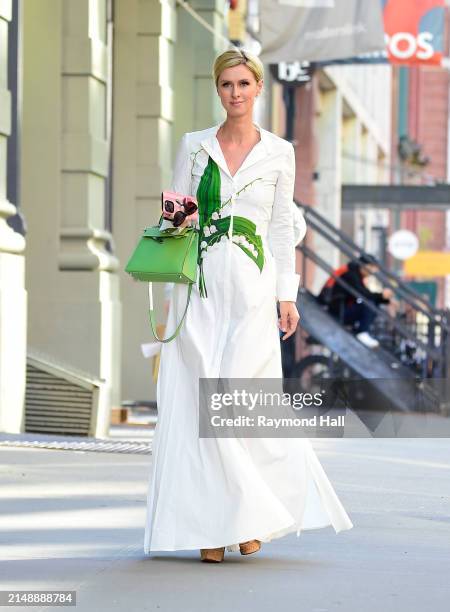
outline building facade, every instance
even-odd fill
[[[173,0],[4,0],[0,4],[0,334],[0,430],[13,433],[24,431],[27,355],[37,353],[101,380],[99,407],[95,436],[108,433],[110,409],[125,399],[154,399],[155,387],[148,361],[143,358],[140,343],[151,341],[146,287],[126,275],[124,267],[143,229],[159,219],[160,194],[171,178],[174,149],[182,133],[218,123],[222,116],[211,75],[212,59],[226,48],[227,3],[222,0],[196,0],[190,5],[211,28],[207,29]],[[157,292],[156,307],[162,312],[162,288]]]
[[[368,184],[389,183],[391,151],[391,67],[387,65],[334,65],[316,71],[309,82],[295,89],[295,113],[293,135],[296,150],[297,168],[295,196],[297,200],[314,207],[329,221],[344,231],[363,248],[379,256],[380,250],[377,228],[389,228],[389,211],[382,209],[371,211],[365,210],[343,211],[341,197],[342,185],[346,183],[361,183]],[[317,235],[308,232],[304,243],[330,266],[336,269],[341,263],[341,252]],[[275,82],[272,86],[272,126],[281,135],[286,134],[286,110],[283,95],[283,86]],[[327,275],[309,261],[302,282],[314,293],[318,292]],[[301,257],[299,253],[299,269],[303,269]]]

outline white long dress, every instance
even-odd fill
[[[292,204],[295,174],[295,156],[292,144],[255,124],[260,133],[260,140],[249,153],[235,175],[231,176],[216,136],[221,124],[184,135],[177,152],[171,190],[200,197],[197,190],[207,167],[214,179],[210,186],[219,196],[220,213],[211,215],[204,229],[202,271],[207,297],[199,282],[194,286],[185,322],[175,340],[162,345],[157,390],[158,420],[153,441],[153,459],[148,488],[144,552],[225,547],[230,551],[239,550],[238,543],[256,538],[265,543],[289,533],[332,525],[336,532],[352,528],[353,524],[337,496],[308,439],[304,438],[199,438],[198,378],[282,378],[281,353],[276,300],[296,301],[299,277],[295,272],[295,255]],[[183,312],[186,301],[187,285],[175,284],[167,321],[167,334],[172,333]],[[243,242],[238,230],[243,217],[254,223],[261,243]],[[228,230],[213,245],[211,239],[221,220],[227,218]]]

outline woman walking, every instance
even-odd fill
[[[153,462],[149,481],[144,552],[199,549],[202,561],[223,561],[225,549],[248,554],[259,551],[261,544],[290,533],[332,525],[337,533],[353,526],[307,438],[199,438],[199,378],[282,378],[280,332],[284,341],[295,332],[299,318],[296,306],[299,278],[295,271],[295,248],[292,205],[295,175],[294,146],[253,122],[253,105],[263,86],[263,67],[258,58],[238,49],[224,52],[215,59],[213,70],[217,92],[227,115],[225,121],[211,128],[184,134],[177,152],[171,190],[197,197],[199,207],[200,245],[198,282],[193,288],[186,318],[178,337],[162,346],[157,392],[158,418],[153,444]],[[167,329],[170,334],[183,314],[188,285],[175,284],[168,314]]]

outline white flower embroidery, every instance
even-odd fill
[[[209,236],[210,234],[210,228],[209,226],[205,226],[203,229],[203,232],[205,236]]]
[[[219,219],[219,213],[218,215],[217,211],[214,211],[211,216],[212,218],[212,219],[216,220]]]
[[[207,247],[207,243],[206,241],[202,241],[200,245],[201,249],[205,249]]]
[[[215,225],[210,225],[212,226],[209,226],[210,234],[212,234],[216,232],[217,232],[217,227],[213,226]]]

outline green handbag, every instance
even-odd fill
[[[197,274],[198,240],[199,231],[194,227],[188,226],[181,229],[170,227],[162,230],[158,225],[146,228],[139,242],[125,267],[125,271],[131,275],[135,280],[149,282],[149,301],[150,307],[149,312],[150,322],[153,334],[159,342],[169,342],[178,335],[187,312],[193,284],[196,282]],[[173,334],[168,339],[162,339],[157,336],[153,304],[152,282],[164,282],[185,283],[189,284],[186,306],[181,320]]]

